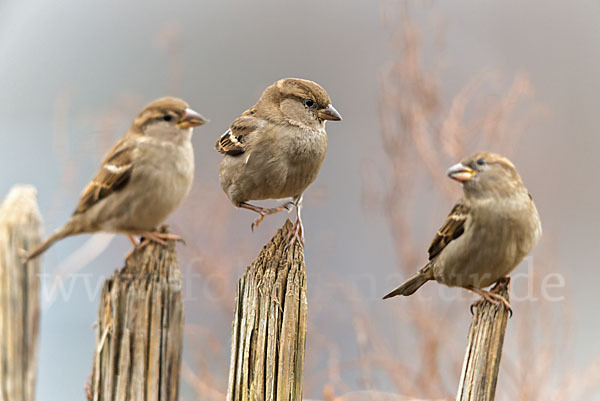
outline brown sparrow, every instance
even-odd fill
[[[63,227],[59,229],[27,256],[27,260],[37,257],[55,242],[68,236],[101,231],[126,234],[135,245],[134,235],[139,235],[149,240],[165,243],[164,239],[180,239],[174,235],[158,233],[156,229],[179,205],[187,195],[192,185],[194,170],[194,161],[191,137],[194,127],[204,124],[206,120],[181,99],[165,96],[150,103],[139,113],[126,133],[109,151],[96,175],[84,190],[77,207],[71,217]]]
[[[302,195],[306,189],[316,178],[324,159],[328,144],[325,126],[326,120],[341,121],[341,116],[333,106],[327,92],[315,82],[301,79],[287,78],[278,81],[265,90],[256,105],[246,111],[232,123],[230,127],[219,139],[216,144],[216,150],[224,155],[220,165],[220,184],[234,206],[251,210],[259,214],[252,227],[258,226],[264,217],[295,206],[297,219],[291,240],[298,239],[303,242],[304,235],[301,217]],[[247,203],[252,200],[280,199],[289,197],[293,200],[273,208],[264,208]]]
[[[428,249],[429,261],[423,268],[390,293],[386,295],[384,299],[399,295],[411,295],[427,281],[434,280],[445,285],[462,287],[477,293],[494,304],[502,302],[509,308],[508,302],[502,297],[483,289],[508,275],[534,247],[541,236],[542,231],[540,219],[532,197],[528,192],[513,164],[506,158],[493,153],[479,152],[448,169],[447,175],[463,184],[464,197],[455,204],[445,222],[435,236]]]

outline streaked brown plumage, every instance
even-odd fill
[[[190,109],[188,104],[181,99],[166,97],[155,100],[149,104],[140,112],[127,132],[109,151],[96,175],[84,190],[73,214],[66,224],[58,230],[27,256],[28,260],[37,256],[50,247],[54,242],[71,235],[102,231],[144,236],[155,241],[173,237],[153,232],[181,202],[187,195],[191,187],[194,167],[193,150],[190,142],[193,127],[204,124],[205,120],[201,115]]]
[[[492,300],[507,302],[482,289],[507,276],[533,248],[541,236],[541,224],[536,207],[513,164],[506,158],[496,154],[485,152],[481,152],[468,157],[448,170],[448,175],[463,184],[464,197],[456,203],[443,225],[436,234],[428,250],[429,262],[419,271],[394,290],[385,296],[384,299],[399,295],[411,295],[427,281],[434,280],[446,285],[464,287]]]
[[[222,188],[235,206],[258,212],[259,216],[253,224],[252,228],[260,223],[265,215],[276,213],[295,205],[297,212],[297,223],[295,227],[295,237],[302,239],[302,227],[300,211],[303,192],[316,178],[324,159],[327,148],[327,136],[325,130],[325,120],[341,120],[341,117],[332,105],[329,96],[322,87],[311,81],[291,78],[278,81],[266,89],[255,106],[246,111],[232,123],[230,127],[219,139],[216,144],[216,150],[224,155],[220,167],[220,181]],[[292,197],[292,202],[286,202],[278,207],[269,209],[249,204],[250,200],[279,199]]]

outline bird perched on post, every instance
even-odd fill
[[[220,182],[223,189],[233,204],[237,207],[251,210],[259,214],[251,228],[259,225],[265,215],[270,215],[295,206],[297,217],[292,234],[291,241],[298,239],[303,243],[303,227],[300,213],[303,192],[316,178],[324,159],[328,144],[325,126],[326,120],[339,121],[342,117],[333,106],[327,92],[317,83],[303,79],[287,78],[276,82],[265,90],[256,105],[246,111],[232,123],[230,127],[216,142],[216,150],[224,155],[220,165]],[[280,199],[289,197],[293,199],[274,208],[266,208],[247,203],[253,200]]]
[[[471,290],[494,304],[503,303],[509,308],[508,302],[502,296],[482,289],[509,275],[513,270],[532,249],[538,241],[542,232],[539,216],[532,197],[528,192],[513,164],[506,158],[496,154],[485,152],[480,152],[466,158],[449,169],[447,173],[450,178],[462,183],[464,195],[454,206],[443,225],[436,234],[428,249],[429,261],[423,268],[390,293],[386,295],[384,299],[399,295],[409,296],[429,280],[433,280],[451,287],[456,286]]]
[[[203,125],[207,121],[180,98],[164,97],[151,102],[137,115],[128,131],[109,151],[96,175],[83,191],[78,205],[67,223],[28,255],[27,260],[37,257],[55,242],[68,236],[102,231],[126,234],[133,243],[137,244],[133,236],[137,235],[164,244],[166,239],[180,239],[175,235],[155,232],[156,228],[175,210],[187,195],[192,185],[194,169],[194,160],[191,139],[193,127]]]

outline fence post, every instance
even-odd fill
[[[39,277],[40,263],[39,258],[23,264],[23,255],[41,241],[41,216],[37,204],[35,187],[18,185],[13,187],[0,207],[0,398],[4,401],[33,401],[35,397],[35,387],[37,367],[40,303]]]
[[[456,401],[493,401],[494,399],[503,344],[509,312],[503,304],[496,306],[484,300],[477,308],[472,320],[468,335],[468,341]],[[497,283],[491,290],[509,300],[509,278]]]
[[[168,241],[168,246],[152,243],[141,249],[136,249],[122,269],[106,280],[102,290],[98,315],[96,345],[91,379],[88,390],[88,399],[96,401],[178,401],[178,396],[183,340],[183,327],[184,313],[181,289],[181,274],[175,251],[174,241]]]
[[[306,273],[303,247],[296,242],[291,247],[286,249],[286,239],[292,227],[289,219],[259,254],[239,280],[238,284],[232,332],[232,343],[229,382],[227,397],[228,401],[251,401],[255,400],[276,401],[301,401],[307,318]]]

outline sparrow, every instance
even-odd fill
[[[232,122],[229,128],[216,142],[216,150],[224,156],[220,164],[220,183],[224,191],[234,206],[256,212],[260,215],[251,225],[252,231],[266,216],[296,207],[296,222],[290,236],[291,243],[296,239],[303,243],[304,233],[301,217],[302,200],[304,191],[315,180],[323,162],[328,144],[325,128],[326,121],[338,121],[343,118],[334,107],[328,94],[319,84],[308,80],[287,77],[276,82],[265,90],[256,104]],[[248,202],[255,200],[278,199],[291,198],[293,199],[273,208],[264,208]]]
[[[134,245],[138,245],[133,236],[138,235],[146,239],[165,244],[165,239],[181,239],[177,236],[156,232],[156,228],[175,210],[188,194],[192,185],[194,170],[194,158],[191,138],[194,127],[204,124],[207,120],[182,100],[172,97],[164,97],[151,102],[137,115],[128,131],[109,151],[96,175],[83,191],[75,211],[66,223],[27,256],[27,260],[37,257],[57,241],[66,237],[83,233],[106,232],[127,234]]]
[[[463,287],[476,293],[496,305],[501,301],[510,311],[510,306],[504,297],[482,289],[509,275],[538,242],[542,233],[541,222],[532,197],[527,190],[513,163],[506,158],[495,153],[481,152],[466,158],[448,170],[446,175],[462,184],[464,195],[454,206],[443,225],[436,234],[428,249],[429,261],[424,267],[398,287],[384,297],[385,299],[399,295],[409,296],[430,279],[451,287]]]

